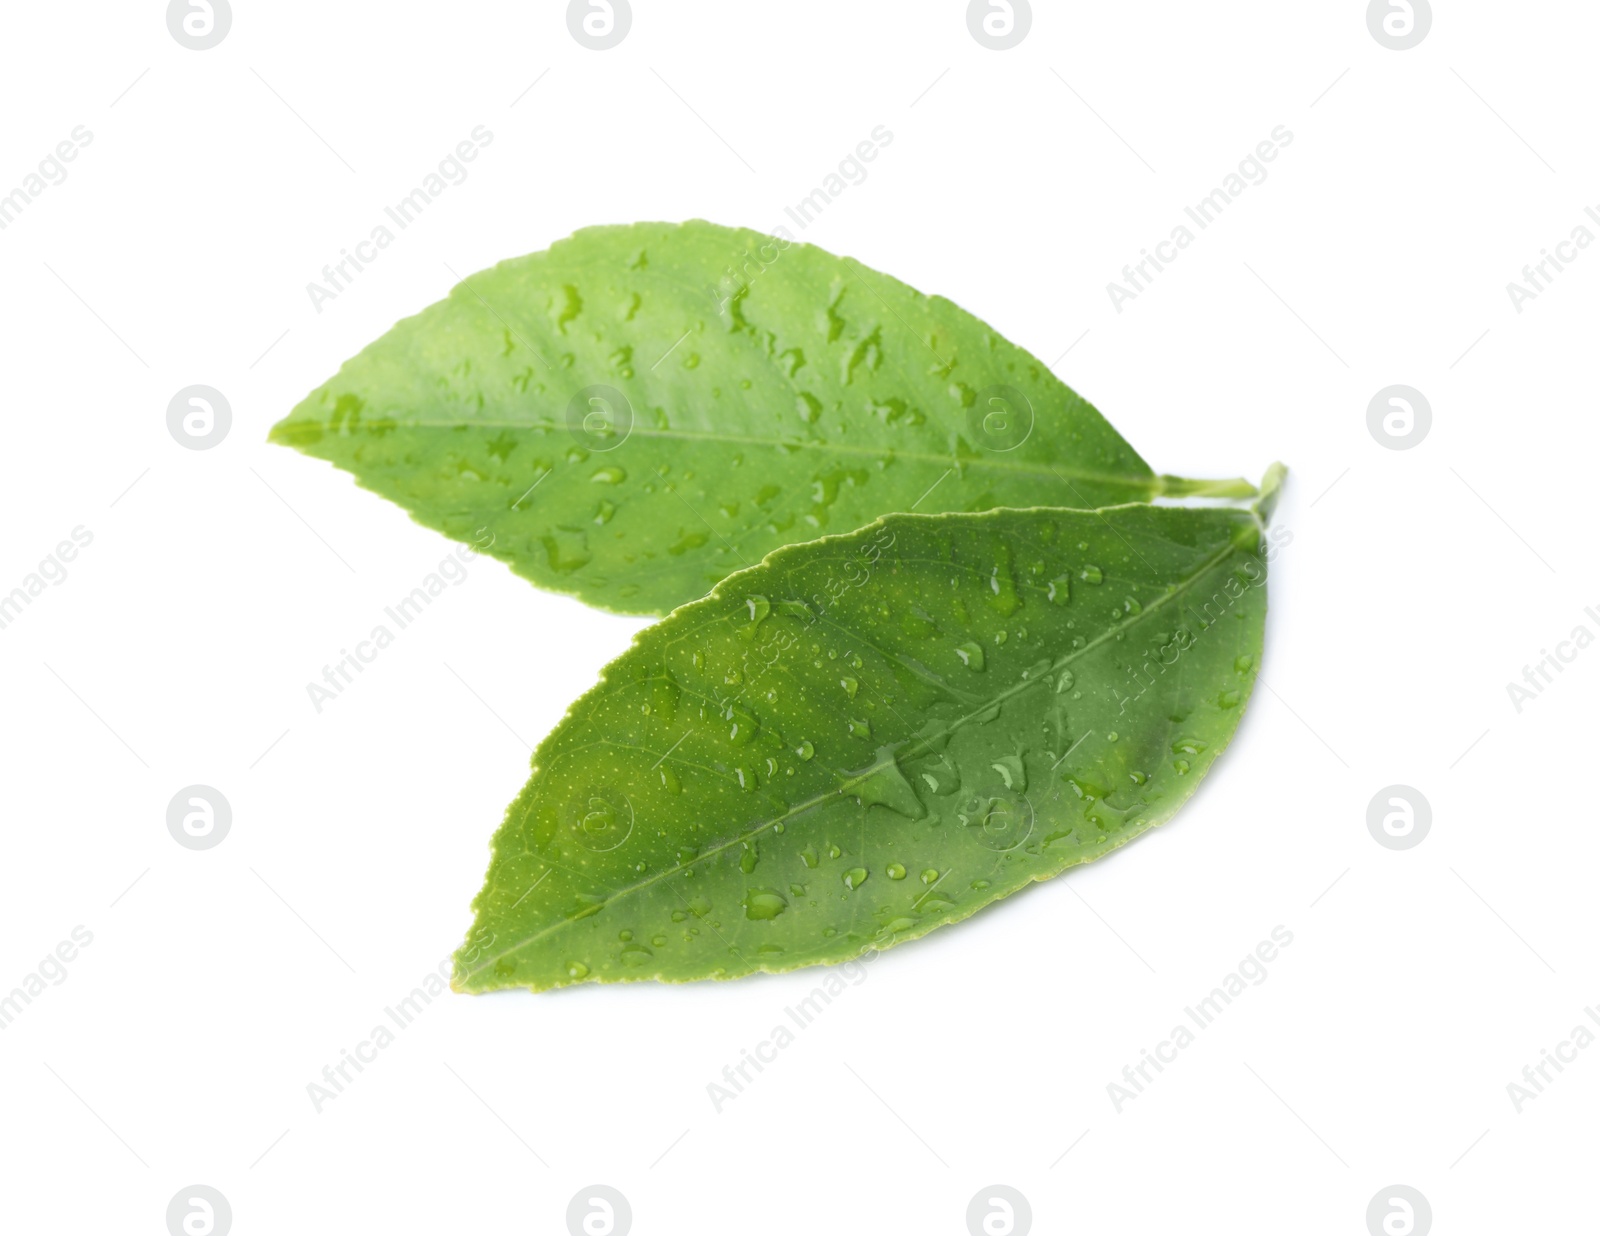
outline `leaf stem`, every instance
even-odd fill
[[[1243,478],[1222,479],[1218,480],[1184,478],[1171,475],[1161,475],[1158,480],[1157,496],[1178,497],[1246,498],[1257,496],[1257,487]]]
[[[1288,469],[1282,462],[1274,462],[1267,471],[1260,486],[1260,495],[1252,507],[1264,527],[1269,524],[1281,493]]]

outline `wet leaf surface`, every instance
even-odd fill
[[[1128,506],[1092,511],[1037,509],[886,518],[850,534],[785,548],[642,633],[535,751],[532,777],[506,814],[453,981],[460,990],[543,989],[584,981],[717,979],[843,960],[929,933],[1032,883],[1098,857],[1174,814],[1232,737],[1256,679],[1266,604],[1263,520],[1254,511]]]

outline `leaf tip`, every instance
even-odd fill
[[[267,435],[267,441],[272,444],[287,446],[300,449],[318,442],[323,436],[323,428],[318,421],[306,419],[297,419],[292,413],[272,426]]]

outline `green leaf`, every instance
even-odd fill
[[[468,278],[445,300],[402,322],[350,361],[272,430],[271,439],[332,462],[430,528],[475,543],[492,533],[491,553],[539,585],[621,613],[659,614],[703,595],[720,579],[782,545],[854,529],[892,511],[942,512],[1044,504],[1085,507],[1141,500],[1163,492],[1247,495],[1248,484],[1159,478],[1101,416],[1033,357],[951,303],[812,246],[698,221],[595,228]]]
[[[722,978],[837,961],[927,934],[1033,882],[1098,857],[1174,814],[1231,739],[1256,678],[1266,605],[1263,521],[1257,511],[1127,506],[1091,511],[1040,509],[886,517],[857,532],[782,549],[641,633],[534,753],[533,774],[498,830],[472,933],[456,958],[454,986],[472,992],[517,986],[540,990],[582,981]]]

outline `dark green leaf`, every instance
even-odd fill
[[[888,517],[850,534],[784,548],[643,632],[535,752],[533,775],[505,816],[454,981],[458,989],[547,988],[583,981],[728,977],[837,961],[929,933],[1031,883],[1098,857],[1174,814],[1231,739],[1256,678],[1266,604],[1263,525],[1255,511],[1125,506],[1095,511],[1039,509]]]

